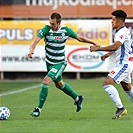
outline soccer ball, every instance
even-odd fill
[[[10,110],[6,107],[0,107],[0,120],[7,120],[9,118],[10,114]]]

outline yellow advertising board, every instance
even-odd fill
[[[0,44],[4,45],[8,44],[17,45],[27,45],[31,44],[40,29],[43,28],[46,24],[50,24],[48,20],[31,20],[33,21],[25,20],[16,20],[14,21],[0,21]],[[112,32],[110,20],[62,20],[62,25],[65,25],[71,28],[77,33],[90,39],[94,41],[103,45],[110,45],[110,44],[112,40]],[[77,40],[70,38],[69,38],[66,43],[68,45],[75,45],[82,44],[82,43],[77,41]],[[44,44],[43,38],[39,43],[40,45]]]

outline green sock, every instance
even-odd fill
[[[45,101],[46,101],[46,99],[48,95],[48,87],[50,87],[46,84],[43,84],[42,82],[42,90],[40,92],[39,97],[39,101],[38,106],[41,110],[43,106]]]
[[[60,89],[61,90],[66,94],[73,98],[74,100],[79,96],[77,94],[69,84],[65,83],[64,84]]]

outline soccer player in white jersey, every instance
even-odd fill
[[[46,61],[47,71],[48,72],[47,74],[44,78],[42,82],[42,88],[39,95],[39,100],[38,105],[32,113],[31,111],[31,115],[35,117],[38,117],[46,100],[48,93],[48,88],[50,84],[50,83],[54,82],[56,87],[72,98],[75,102],[76,107],[77,105],[76,112],[79,112],[81,108],[82,102],[84,98],[84,96],[78,95],[68,83],[63,82],[62,75],[66,67],[67,63],[65,56],[65,43],[68,37],[71,37],[78,40],[78,41],[92,44],[97,46],[99,45],[85,37],[81,36],[76,33],[70,28],[69,28],[66,26],[61,26],[61,15],[58,13],[52,13],[49,20],[50,25],[47,25],[42,28],[38,33],[37,36],[30,46],[30,50],[28,54],[28,57],[31,58],[34,53],[34,50],[38,42],[43,38],[44,38],[45,44]]]
[[[108,94],[109,96],[115,104],[117,108],[116,112],[113,116],[112,119],[116,119],[127,113],[127,111],[124,107],[120,98],[117,90],[114,86],[114,84],[118,84],[120,83],[124,90],[128,95],[132,102],[133,102],[133,87],[131,84],[131,73],[133,69],[132,64],[133,64],[133,60],[132,53],[133,49],[131,35],[130,31],[126,28],[125,24],[125,20],[127,16],[127,14],[122,10],[117,10],[113,12],[112,13],[112,25],[115,30],[116,30],[114,38],[114,43],[111,45],[104,47],[99,47],[91,46],[90,48],[91,52],[94,51],[109,51],[109,52],[101,57],[102,60],[104,60],[112,54],[115,53],[116,62],[116,66],[108,75],[103,84],[103,87]]]

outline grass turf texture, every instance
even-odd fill
[[[46,102],[41,113],[40,117],[36,118],[30,116],[30,112],[37,106],[38,99],[38,95],[40,91],[41,87],[9,95],[1,96],[0,99],[0,106],[5,106],[9,108],[11,112],[11,115],[9,119],[4,121],[0,121],[0,132],[5,133],[45,133],[85,133],[133,133],[133,106],[126,93],[122,90],[121,86],[117,85],[116,86],[120,94],[120,96],[126,109],[128,110],[128,115],[123,116],[119,119],[114,120],[110,119],[115,112],[116,108],[114,104],[103,89],[102,86],[103,79],[91,79],[89,80],[65,80],[65,82],[69,83],[74,89],[77,93],[86,96],[83,102],[83,106],[80,112],[76,113],[76,106],[73,105],[74,101],[69,97],[65,95],[59,90],[55,88],[54,84],[51,84],[49,88],[49,94]],[[12,91],[21,90],[21,89],[41,84],[41,82],[32,82],[4,81],[0,81],[0,93],[2,94],[7,93]]]

